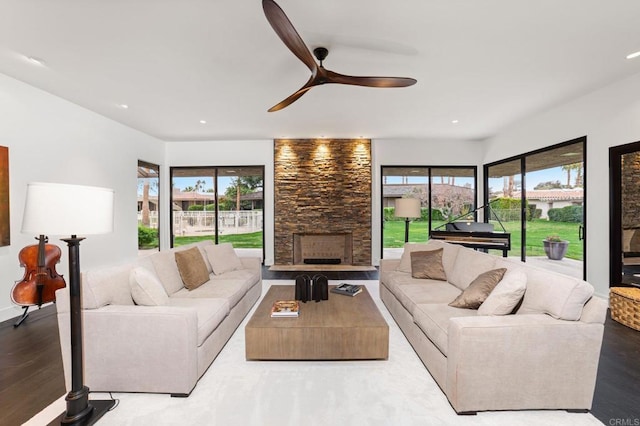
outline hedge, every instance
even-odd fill
[[[550,221],[561,222],[581,223],[583,220],[583,206],[579,205],[574,205],[561,208],[553,208],[548,210],[548,216]]]
[[[140,248],[152,245],[157,237],[157,230],[140,225],[138,227],[138,247]]]

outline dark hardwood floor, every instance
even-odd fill
[[[65,393],[65,389],[55,306],[50,305],[39,309],[31,310],[28,318],[18,327],[14,328],[15,319],[0,323],[0,424],[10,426],[21,425]]]
[[[0,425],[14,426],[22,424],[65,393],[57,323],[54,304],[34,311],[18,329],[13,327],[14,319],[0,323]],[[591,413],[606,425],[640,425],[640,332],[634,330],[615,322],[608,317],[605,324],[604,338],[593,405]],[[377,271],[371,272],[332,272],[324,273],[330,280],[356,280],[377,279]],[[274,272],[264,268],[263,279],[292,279],[302,272]]]

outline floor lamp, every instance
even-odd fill
[[[83,345],[80,278],[79,245],[84,238],[76,235],[105,234],[113,231],[113,222],[114,191],[110,189],[85,186],[50,183],[28,183],[22,227],[22,233],[71,236],[60,240],[67,242],[69,255],[69,282],[71,350],[71,389],[66,398],[66,412],[59,417],[61,424],[80,425],[92,425],[114,405],[114,400],[89,400],[89,388],[84,386],[83,373]]]
[[[421,217],[421,211],[420,200],[415,198],[400,198],[395,200],[395,217],[405,218],[405,243],[407,243],[409,239],[409,225],[411,218],[417,218]]]

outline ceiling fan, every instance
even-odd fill
[[[272,112],[281,110],[297,100],[314,86],[331,83],[373,87],[406,87],[414,84],[418,81],[412,78],[396,77],[371,77],[343,75],[329,70],[323,67],[323,62],[329,51],[323,47],[314,48],[313,53],[320,63],[317,64],[311,53],[282,9],[272,0],[262,0],[263,9],[266,17],[276,33],[284,43],[311,71],[311,77],[300,89],[267,111]]]

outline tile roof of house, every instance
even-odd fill
[[[584,192],[583,188],[573,188],[571,189],[555,189],[533,190],[526,190],[526,198],[531,199],[546,201],[578,200],[582,200],[584,197]],[[517,191],[513,193],[516,198],[520,196],[520,191]]]

